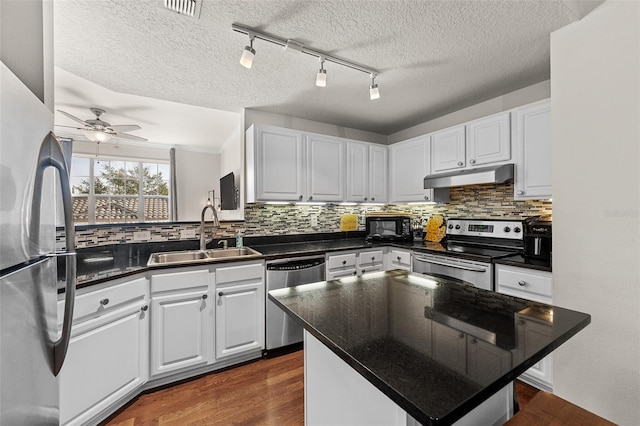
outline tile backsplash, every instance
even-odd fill
[[[503,218],[510,219],[517,219],[535,215],[552,214],[552,204],[551,200],[534,200],[514,201],[513,196],[513,187],[511,183],[466,186],[451,188],[449,204],[427,205],[392,204],[383,206],[341,205],[327,205],[323,206],[254,204],[245,206],[245,221],[223,222],[215,230],[208,222],[206,229],[208,238],[233,238],[239,229],[245,236],[263,236],[340,231],[340,216],[345,213],[353,213],[359,216],[360,229],[364,229],[364,223],[362,219],[367,212],[376,211],[400,211],[412,213],[416,218],[427,219],[436,212],[447,217]],[[149,231],[150,239],[144,241],[169,241],[180,240],[181,230],[195,230],[196,239],[199,239],[199,223],[164,223],[162,224],[128,224],[110,226],[80,227],[76,231],[76,246],[80,248],[111,244],[135,242],[134,233]],[[64,244],[64,233],[60,231],[57,235],[57,243],[61,248]]]

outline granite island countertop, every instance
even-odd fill
[[[270,291],[268,296],[315,337],[414,418],[424,424],[451,424],[508,384],[590,323],[590,316],[579,312],[520,299],[472,287],[459,281],[396,270]],[[485,351],[466,350],[466,364],[463,369],[451,364],[450,347],[457,338],[466,346],[481,345],[496,356],[482,356]],[[536,337],[527,338],[527,326],[534,322],[537,328]],[[443,330],[454,336],[453,340],[441,340]]]

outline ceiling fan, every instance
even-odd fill
[[[90,140],[97,143],[106,142],[112,139],[123,139],[139,141],[148,141],[147,139],[125,133],[129,131],[139,130],[142,128],[137,125],[113,125],[100,119],[100,116],[105,113],[105,110],[98,108],[88,108],[97,117],[94,119],[83,120],[73,115],[61,110],[57,111],[75,121],[84,125],[84,128],[74,127],[78,130],[81,130],[86,137]],[[60,127],[72,127],[70,126],[65,126],[57,125]]]

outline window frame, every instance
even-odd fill
[[[98,157],[86,154],[77,154],[73,153],[71,158],[80,158],[89,160],[89,190],[88,194],[82,194],[74,195],[72,191],[72,198],[80,196],[86,196],[88,205],[87,212],[87,221],[77,223],[81,226],[88,225],[123,225],[143,223],[165,223],[172,222],[172,215],[171,208],[168,208],[167,215],[167,219],[157,220],[146,220],[145,211],[145,200],[151,198],[166,197],[168,206],[171,206],[171,162],[167,160],[112,156]],[[138,195],[116,194],[95,194],[95,165],[96,161],[122,161],[138,165]],[[99,198],[105,198],[109,200],[109,206],[112,198],[138,198],[138,204],[137,212],[138,219],[135,221],[129,221],[125,218],[121,221],[115,221],[100,222],[96,220],[96,200]],[[168,181],[169,190],[167,196],[155,194],[150,195],[144,194],[144,164],[159,164],[169,166],[169,172]],[[73,178],[73,167],[70,174]]]

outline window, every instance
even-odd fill
[[[145,162],[136,160],[81,157],[72,156],[71,179],[74,220],[76,224],[125,223],[164,221],[169,221],[169,188],[170,164],[161,162]]]

